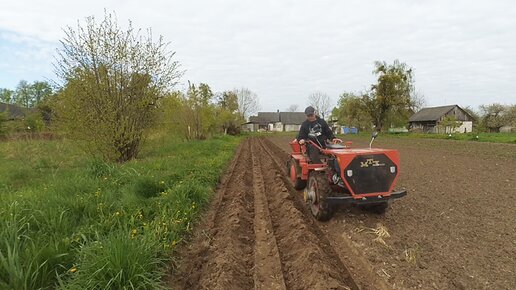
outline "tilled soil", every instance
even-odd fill
[[[330,221],[318,224],[337,251],[344,245],[352,244],[355,253],[365,258],[373,268],[375,273],[395,289],[516,289],[516,145],[444,140],[429,140],[386,138],[380,137],[373,146],[383,148],[394,148],[399,150],[401,159],[401,174],[396,188],[409,190],[407,196],[392,203],[388,212],[383,215],[377,215],[361,211],[352,207],[342,207]],[[270,138],[281,149],[276,154],[284,159],[288,158],[290,136]],[[354,138],[354,147],[368,147],[368,139]],[[377,239],[382,229],[390,235]]]
[[[286,175],[290,136],[267,138],[249,138],[241,145],[207,213],[195,231],[193,240],[180,251],[179,267],[172,274],[170,284],[173,289],[510,289],[516,288],[516,203],[513,198],[516,172],[516,145],[504,144],[451,143],[447,140],[435,140],[385,139],[376,143],[376,147],[395,148],[401,152],[401,173],[397,189],[408,189],[409,195],[393,203],[389,211],[383,215],[368,213],[352,207],[341,207],[329,222],[322,223],[314,220],[302,200],[302,193],[293,189]],[[355,140],[355,147],[367,145],[367,140]]]
[[[268,149],[272,144],[261,138],[246,139],[239,148],[235,158],[203,222],[196,230],[195,236],[189,247],[183,250],[179,268],[174,273],[170,281],[172,289],[359,289],[342,259],[330,242],[305,209],[295,190],[289,185],[284,177],[283,164],[278,163],[278,158]]]

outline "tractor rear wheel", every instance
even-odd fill
[[[305,188],[306,186],[307,181],[306,180],[302,180],[300,176],[301,174],[299,166],[294,158],[292,158],[289,163],[289,174],[292,184],[296,190],[300,190]]]
[[[307,196],[308,201],[312,214],[317,220],[322,221],[326,221],[330,219],[333,215],[334,211],[334,207],[326,201],[326,197],[331,196],[332,191],[329,183],[325,173],[321,172],[314,172],[316,171],[310,173],[310,176],[308,181]]]

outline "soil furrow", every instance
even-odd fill
[[[325,223],[317,223],[310,218],[317,230],[319,237],[329,244],[333,250],[338,256],[340,260],[352,277],[354,281],[360,289],[393,289],[376,274],[370,264],[364,256],[352,245],[352,241],[342,232],[336,231],[332,229]],[[289,160],[289,154],[268,139],[262,139],[262,142],[270,153],[270,158],[274,161],[275,165],[279,172],[283,173],[280,177],[285,185],[291,193],[294,199],[301,201],[302,197],[298,191],[293,188],[287,177],[286,167],[282,165],[282,161]],[[307,215],[310,216],[309,210],[306,209]]]
[[[213,206],[213,211],[206,222],[198,229],[190,250],[183,259],[182,265],[178,270],[172,282],[174,289],[250,289],[254,286],[252,269],[254,262],[253,252],[254,238],[253,226],[254,212],[254,205],[252,171],[249,165],[251,161],[251,154],[249,149],[250,141],[245,141],[241,146],[240,151],[236,159],[234,166],[217,194],[219,198]]]
[[[265,187],[274,228],[285,275],[286,284],[289,289],[359,289],[334,250],[330,246],[327,240],[322,239],[322,234],[313,224],[297,198],[291,195],[282,178],[283,173],[278,167],[269,151],[270,149],[259,139],[255,139],[261,150],[254,150],[263,153],[259,156],[262,160],[262,172],[267,183]]]
[[[253,169],[255,218],[254,228],[256,237],[254,268],[254,277],[255,289],[286,289],[285,282],[283,278],[280,259],[278,251],[277,244],[274,234],[265,192],[264,180],[261,170],[261,158],[257,157],[255,153],[255,146],[251,145],[251,149]]]
[[[189,249],[180,251],[181,257],[180,267],[172,274],[171,287],[175,289],[359,289],[342,260],[306,209],[304,204],[285,178],[278,150],[262,138],[251,138],[243,142],[236,157],[223,181],[209,210],[202,223],[196,228],[194,238]]]

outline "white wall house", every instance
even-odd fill
[[[302,112],[260,112],[255,116],[251,116],[248,123],[242,124],[242,130],[254,132],[258,131],[281,132],[294,132],[299,131],[300,126],[303,121],[306,120],[306,115]]]
[[[468,133],[473,131],[473,120],[472,116],[457,105],[451,105],[449,106],[445,106],[424,108],[409,118],[409,126],[411,131],[419,131],[427,133]],[[455,120],[456,127],[448,126],[446,120],[451,119]]]

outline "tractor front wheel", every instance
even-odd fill
[[[307,200],[310,206],[311,213],[317,220],[322,221],[326,221],[330,219],[333,215],[334,211],[334,207],[329,204],[325,198],[331,196],[332,191],[329,183],[324,172],[311,172],[308,182],[308,186],[306,190]]]
[[[306,180],[302,180],[300,176],[301,174],[299,166],[294,158],[292,158],[289,163],[289,174],[292,184],[296,190],[300,190],[305,188],[306,186]]]

